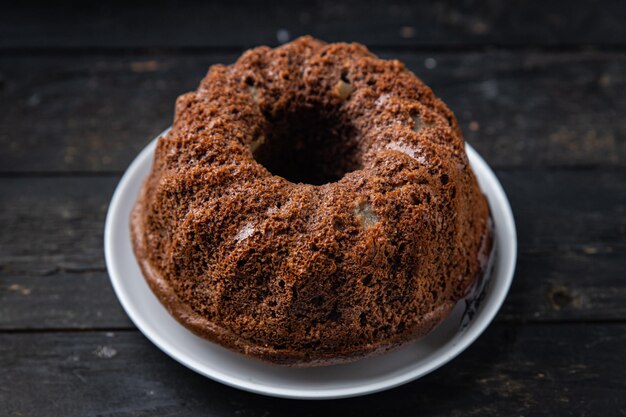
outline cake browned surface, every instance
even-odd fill
[[[380,60],[359,44],[329,44],[305,37],[275,49],[260,47],[247,51],[233,66],[213,65],[197,90],[179,97],[172,129],[158,141],[154,164],[133,211],[131,226],[134,250],[148,284],[173,316],[196,334],[250,356],[275,363],[296,366],[314,366],[346,362],[394,348],[427,333],[447,316],[457,301],[464,296],[480,274],[491,245],[488,207],[469,165],[460,129],[454,115],[419,79],[396,60]]]

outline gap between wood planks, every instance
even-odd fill
[[[129,57],[136,56],[186,56],[216,54],[240,54],[251,48],[265,45],[260,43],[248,47],[242,46],[220,46],[156,47],[104,47],[100,46],[92,47],[0,47],[0,55],[22,57],[27,56],[43,57],[48,56],[86,56],[91,55]],[[379,45],[367,46],[369,50],[376,54],[389,53],[484,53],[493,52],[548,53],[554,54],[565,53],[586,53],[590,52],[607,53],[618,53],[626,51],[626,43],[609,45],[595,44],[567,44],[547,45],[537,44],[509,45],[496,43],[485,45],[417,45],[413,46],[395,45]],[[270,44],[269,47],[279,47],[279,44]],[[346,39],[347,44],[353,42]]]

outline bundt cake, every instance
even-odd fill
[[[199,336],[249,356],[277,364],[304,367],[343,363],[386,351],[426,334],[445,318],[481,274],[491,246],[488,205],[469,166],[460,129],[454,115],[426,86],[399,61],[379,59],[360,44],[328,44],[306,36],[275,49],[260,47],[245,52],[233,66],[213,65],[196,91],[178,97],[172,129],[158,140],[153,166],[132,212],[131,225],[134,252],[147,282],[160,301],[178,321]]]

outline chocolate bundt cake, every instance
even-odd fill
[[[238,352],[273,363],[303,367],[342,363],[386,351],[426,334],[443,320],[480,275],[491,246],[488,206],[469,165],[460,129],[452,112],[419,79],[396,60],[380,60],[360,44],[328,44],[307,36],[275,49],[260,47],[248,51],[232,66],[213,65],[197,90],[177,98],[173,127],[158,142],[152,168],[132,213],[131,228],[134,250],[148,285],[172,315],[194,333]]]

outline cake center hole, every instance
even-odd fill
[[[353,125],[341,120],[340,112],[311,107],[313,108],[297,108],[268,119],[269,124],[263,142],[252,146],[254,158],[271,172],[292,182],[319,185],[337,181],[347,173],[361,168],[361,155],[359,151],[357,131]]]

